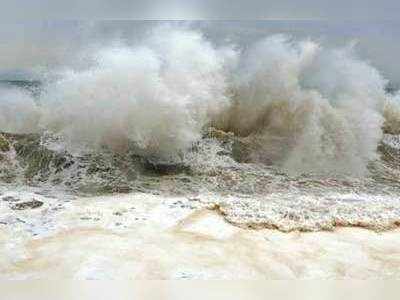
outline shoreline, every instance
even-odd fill
[[[61,199],[42,196],[37,198],[44,203],[41,207],[10,212],[4,215],[4,200],[1,207],[3,215],[11,221],[11,214],[17,214],[19,220],[10,226],[0,225],[1,279],[38,279],[43,278],[108,279],[234,279],[349,278],[359,279],[370,278],[400,278],[400,229],[378,232],[360,228],[341,227],[332,231],[304,232],[295,231],[287,233],[271,229],[252,230],[240,228],[229,223],[216,211],[207,206],[197,207],[190,201],[184,202],[183,198],[172,198],[142,194],[128,194],[74,199]],[[27,199],[33,195],[27,194]]]

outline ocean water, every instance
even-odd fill
[[[211,35],[200,25],[175,24],[153,24],[134,40],[118,39],[112,42],[93,45],[72,56],[78,62],[58,68],[40,69],[41,80],[7,78],[0,85],[0,231],[1,274],[2,278],[24,278],[67,277],[93,279],[114,278],[162,279],[167,278],[395,278],[399,276],[400,250],[400,96],[393,79],[388,80],[371,62],[362,58],[353,43],[340,46],[286,33],[270,34],[241,43]]]
[[[1,206],[2,221],[1,236],[1,279],[44,279],[48,278],[101,279],[290,279],[298,278],[318,279],[336,279],[399,278],[399,258],[400,236],[398,230],[378,232],[361,228],[342,227],[332,231],[300,232],[296,231],[286,233],[279,230],[261,228],[251,230],[233,225],[209,205],[210,198],[202,197],[201,203],[182,197],[170,197],[140,193],[136,194],[90,197],[83,198],[37,194],[31,191],[14,190],[3,194],[12,197],[17,197],[22,201],[29,201],[33,198],[44,203],[41,208],[14,212],[2,201]],[[9,227],[2,222],[9,222]]]

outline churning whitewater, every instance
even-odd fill
[[[41,80],[2,80],[0,86],[0,278],[17,278],[69,277],[78,278],[140,278],[144,279],[191,278],[399,278],[400,174],[400,95],[372,64],[359,58],[354,44],[338,48],[326,46],[316,41],[274,33],[244,46],[228,40],[213,40],[206,33],[188,26],[163,24],[152,28],[135,40],[118,39],[78,50],[61,68],[47,68],[25,59]]]
[[[1,81],[0,90],[0,272],[6,278],[38,278],[48,275],[82,278],[242,278],[343,277],[366,278],[377,274],[382,277],[399,277],[399,256],[390,256],[399,243],[397,228],[400,223],[400,92],[388,88],[389,82],[369,63],[359,58],[353,45],[339,48],[326,47],[311,39],[300,39],[281,34],[268,36],[244,47],[228,41],[215,43],[200,31],[184,26],[163,25],[152,28],[140,39],[128,42],[120,40],[81,52],[75,58],[83,63],[77,68],[41,69],[41,81]],[[287,249],[298,249],[298,241],[312,247],[302,249],[294,259]],[[110,244],[123,250],[117,252],[100,242],[104,237],[113,240]],[[176,245],[177,255],[162,254],[171,245]],[[133,257],[144,257],[143,263],[134,262]],[[344,251],[351,256],[351,260],[342,259]],[[361,227],[365,229],[341,229],[337,227]],[[89,249],[86,257],[82,257],[82,248]],[[196,251],[207,247],[207,255]],[[321,259],[316,265],[309,256]],[[381,236],[374,231],[388,231]],[[359,269],[351,268],[356,260]]]
[[[399,100],[385,91],[387,81],[369,64],[358,59],[351,46],[340,49],[326,49],[311,40],[299,41],[283,35],[272,35],[252,45],[246,50],[228,44],[216,47],[198,31],[167,26],[152,29],[148,36],[134,46],[126,46],[119,42],[94,51],[86,58],[88,67],[82,70],[63,70],[42,84],[39,96],[35,97],[22,89],[6,88],[1,89],[0,127],[4,132],[50,134],[58,136],[68,150],[74,152],[106,146],[118,151],[123,151],[133,144],[141,154],[162,161],[183,162],[210,127],[231,133],[251,144],[251,152],[247,158],[251,162],[276,165],[292,173],[311,172],[362,175],[367,171],[367,164],[377,158],[377,148],[383,136],[383,127],[396,134],[399,130]]]

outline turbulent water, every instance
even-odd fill
[[[382,137],[382,126],[396,132],[399,118],[398,97],[385,93],[387,82],[373,67],[357,58],[351,47],[339,49],[326,49],[311,40],[298,41],[282,35],[275,35],[255,43],[247,49],[239,49],[233,45],[215,46],[198,31],[162,26],[152,30],[147,37],[135,46],[113,45],[96,50],[87,58],[89,67],[82,70],[66,70],[43,83],[41,94],[35,98],[20,89],[2,88],[0,128],[9,133],[50,132],[61,136],[71,151],[78,151],[85,147],[96,148],[106,145],[121,151],[133,143],[146,155],[162,160],[181,161],[211,126],[247,139],[253,146],[250,159],[255,162],[279,165],[287,171],[364,174],[368,162],[376,158],[376,148]]]
[[[4,81],[0,86],[0,191],[2,215],[0,221],[4,236],[13,235],[16,224],[25,237],[41,239],[48,235],[59,234],[64,225],[83,221],[86,229],[88,220],[106,222],[96,201],[88,210],[97,210],[100,216],[87,216],[82,212],[83,219],[72,221],[71,200],[78,205],[90,200],[82,197],[116,193],[131,193],[136,200],[143,202],[146,219],[150,213],[146,203],[155,196],[165,207],[172,206],[220,218],[229,223],[228,231],[256,229],[278,229],[283,232],[331,230],[345,226],[359,226],[380,231],[400,226],[400,94],[387,89],[388,83],[373,66],[359,58],[351,46],[343,48],[326,48],[312,40],[299,40],[283,35],[269,36],[244,48],[227,43],[216,46],[200,31],[179,27],[161,26],[151,30],[147,36],[133,45],[120,42],[97,49],[84,57],[87,67],[48,74],[42,82]],[[143,216],[133,213],[129,219],[111,220],[126,228],[137,226],[130,221]],[[21,215],[25,209],[40,210],[42,215]],[[3,271],[18,274],[17,266],[6,266]],[[182,221],[178,215],[174,215],[175,225]],[[247,266],[250,273],[242,277],[251,277],[252,267]],[[101,230],[110,226],[102,223]],[[59,220],[59,210],[64,211]]]

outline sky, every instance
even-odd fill
[[[35,70],[60,68],[65,66],[79,67],[82,61],[77,58],[97,47],[121,39],[132,42],[157,22],[147,20],[191,20],[190,24],[202,30],[216,43],[230,41],[245,46],[265,36],[275,33],[284,33],[299,38],[311,38],[333,46],[356,42],[358,55],[375,66],[391,81],[400,86],[400,67],[396,64],[400,46],[400,0],[383,0],[379,1],[365,0],[306,0],[288,1],[253,0],[241,1],[236,0],[170,1],[85,0],[81,1],[33,0],[29,1],[15,0],[0,0],[0,14],[2,18],[0,29],[0,78],[11,77],[23,77]]]
[[[290,0],[249,0],[245,1],[239,0],[204,0],[200,1],[190,0],[177,0],[167,1],[163,0],[143,1],[115,0],[71,0],[67,1],[47,0],[2,0],[0,13],[3,20],[50,19],[158,19],[249,19],[318,19],[341,20],[399,20],[400,2],[396,0]]]

